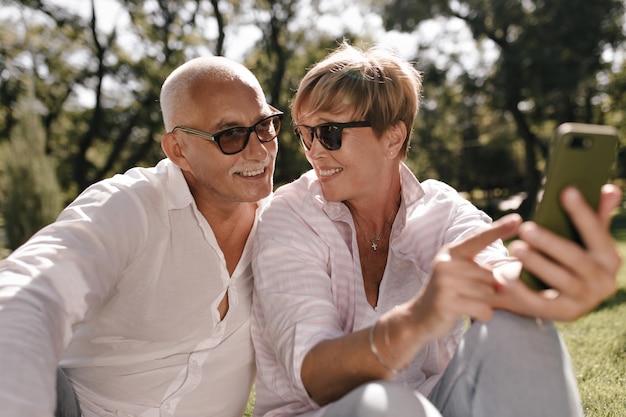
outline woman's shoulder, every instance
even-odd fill
[[[433,193],[437,193],[452,194],[460,195],[456,189],[450,185],[440,180],[432,179],[428,179],[420,183],[425,192],[433,194]]]
[[[405,201],[408,205],[417,204],[423,204],[434,198],[453,198],[460,197],[459,193],[450,185],[442,181],[434,179],[426,179],[422,181],[417,178],[414,174],[406,165],[401,165],[401,177],[403,193]]]
[[[264,208],[261,214],[261,220],[265,223],[273,223],[285,225],[297,225],[317,223],[328,217],[325,211],[325,206],[331,204],[324,199],[323,194],[315,173],[311,170],[301,175],[298,179],[277,188],[272,195],[270,200]]]
[[[299,178],[289,183],[279,186],[273,194],[270,205],[279,205],[302,206],[309,205],[311,200],[318,200],[323,198],[321,188],[318,180],[313,170],[311,170],[301,175]]]

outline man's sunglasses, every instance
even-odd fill
[[[241,152],[247,146],[251,133],[255,132],[260,142],[265,143],[269,142],[275,139],[279,133],[282,125],[283,112],[277,112],[263,118],[251,127],[237,127],[231,128],[212,134],[195,129],[183,126],[177,126],[172,129],[171,133],[178,130],[216,143],[223,154],[230,155]]]
[[[302,125],[296,125],[294,128],[295,133],[300,140],[305,150],[308,151],[311,149],[314,139],[317,138],[324,148],[331,151],[340,149],[342,142],[342,133],[344,128],[366,127],[370,127],[372,123],[365,121],[354,121],[356,122],[336,123],[325,123],[313,127]]]

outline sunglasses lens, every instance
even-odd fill
[[[320,141],[325,148],[329,150],[337,150],[341,147],[342,129],[334,125],[323,125],[318,127],[318,136]]]
[[[331,151],[340,149],[342,140],[342,133],[343,127],[330,124],[331,125],[326,124],[315,127],[301,126],[295,127],[294,132],[300,140],[303,146],[307,151],[311,150],[313,144],[313,140],[317,137],[322,146],[326,149]]]
[[[240,127],[226,130],[216,137],[216,141],[217,141],[223,153],[227,154],[231,154],[236,153],[242,150],[245,145],[246,139],[249,134],[248,128],[238,128]]]
[[[280,130],[281,124],[281,120],[279,116],[273,116],[262,120],[253,127],[258,137],[261,142],[268,142],[276,138]]]

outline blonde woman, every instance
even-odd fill
[[[562,417],[583,416],[567,354],[551,320],[575,320],[613,292],[620,259],[608,230],[611,212],[621,198],[617,187],[605,187],[599,211],[594,214],[573,188],[564,192],[562,203],[587,243],[587,250],[511,215],[494,222],[447,185],[435,180],[418,181],[404,163],[421,93],[421,76],[408,62],[375,49],[363,51],[345,44],[307,72],[291,105],[296,131],[312,169],[296,181],[279,189],[261,216],[253,261],[255,280],[252,331],[257,357],[256,401],[255,416],[539,416]],[[521,263],[552,285],[560,296],[553,298],[532,291],[516,279]],[[501,240],[517,235],[521,238],[510,248],[517,259],[510,258]],[[465,316],[473,322],[467,333]]]

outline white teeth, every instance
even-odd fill
[[[344,169],[340,168],[334,168],[336,169],[324,170],[320,170],[320,176],[325,177],[325,176],[329,176],[342,171]]]
[[[245,177],[250,177],[262,174],[263,173],[265,169],[263,168],[258,168],[260,169],[250,170],[246,170],[238,171],[237,174],[238,174]]]

